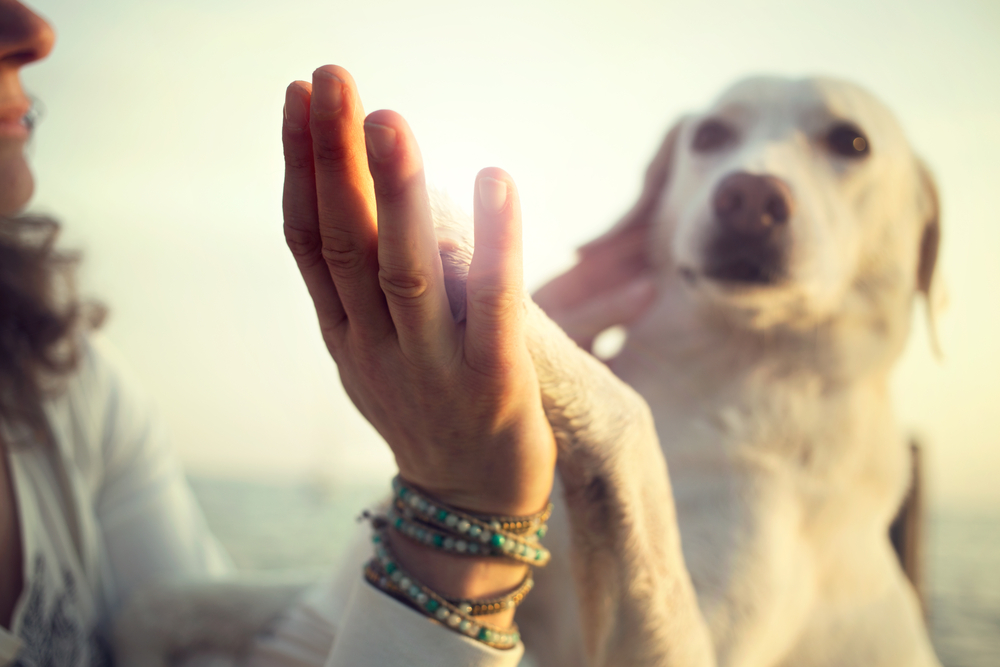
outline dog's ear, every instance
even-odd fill
[[[681,125],[680,121],[667,135],[647,170],[644,185],[638,201],[610,231],[579,249],[577,264],[533,293],[533,300],[568,333],[582,347],[589,350],[596,335],[609,327],[629,324],[643,313],[653,298],[652,284],[644,286],[638,283],[650,269],[649,240],[656,206],[661,193],[667,185]],[[618,308],[594,307],[610,296]]]
[[[937,315],[945,305],[946,297],[942,282],[936,274],[936,269],[941,237],[940,214],[940,202],[937,188],[932,175],[924,163],[918,161],[917,165],[920,193],[919,209],[923,224],[918,259],[916,284],[917,290],[924,298],[928,329],[933,350],[938,358],[943,357],[936,325]]]
[[[648,253],[648,240],[656,207],[661,194],[668,184],[683,120],[682,118],[670,129],[646,171],[643,187],[637,202],[608,232],[578,249],[581,264],[591,258],[617,256],[620,261],[629,263],[637,269],[637,273],[648,268],[650,260]]]

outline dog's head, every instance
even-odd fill
[[[867,321],[879,327],[902,319],[915,293],[931,294],[939,235],[937,197],[931,179],[914,155],[897,121],[877,99],[856,85],[828,79],[791,80],[756,77],[733,85],[706,112],[685,117],[671,130],[648,171],[641,199],[615,228],[581,250],[582,260],[611,244],[630,243],[638,250],[625,261],[647,264],[662,277],[663,289],[685,289],[695,301],[741,326],[753,329],[811,329],[833,320]],[[634,243],[637,233],[646,237],[646,243]]]

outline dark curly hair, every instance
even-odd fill
[[[67,376],[75,370],[80,356],[81,331],[101,325],[107,310],[100,304],[78,300],[75,289],[74,272],[79,260],[78,254],[56,250],[55,243],[60,228],[57,222],[45,217],[21,216],[8,218],[0,216],[0,418],[35,428],[45,429],[42,402],[62,389]]]

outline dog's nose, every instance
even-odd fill
[[[772,176],[751,174],[746,172],[736,172],[724,178],[717,188],[713,198],[714,210],[718,220],[728,231],[747,236],[757,236],[772,233],[787,222],[792,213],[793,202],[790,190],[782,180]]]

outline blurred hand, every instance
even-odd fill
[[[655,284],[646,259],[645,245],[648,237],[642,234],[628,232],[616,235],[611,241],[600,240],[582,248],[578,264],[538,289],[532,299],[582,348],[590,352],[596,335],[613,326],[631,324],[641,316],[651,304],[655,295]]]
[[[537,379],[523,335],[524,302],[519,201],[511,178],[499,169],[483,169],[475,183],[475,250],[467,284],[467,321],[456,325],[450,312],[417,143],[404,119],[392,111],[376,111],[366,118],[352,77],[342,67],[324,66],[314,72],[312,84],[297,81],[287,88],[283,137],[286,170],[283,201],[285,235],[316,308],[324,340],[338,367],[346,392],[391,447],[403,478],[450,504],[473,512],[524,515],[543,509],[550,495],[556,454],[553,436],[542,409]]]

